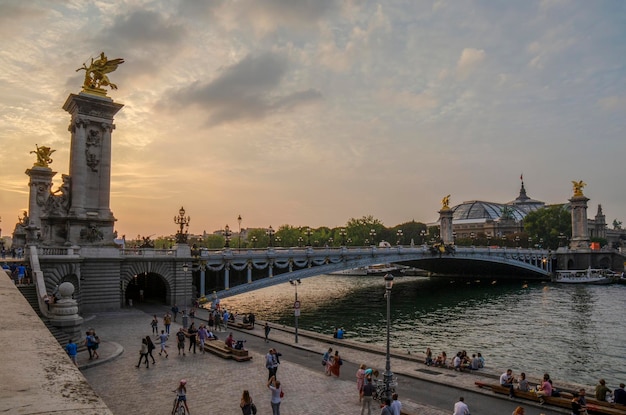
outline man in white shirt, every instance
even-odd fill
[[[464,403],[464,398],[460,397],[458,402],[454,405],[454,410],[453,415],[470,415],[470,413],[468,405]]]
[[[515,379],[513,376],[512,371],[513,370],[509,369],[507,371],[500,376],[500,384],[501,386],[509,388],[509,397],[513,399],[514,393],[514,387],[513,382],[514,384]]]
[[[393,392],[392,397],[392,401],[390,406],[392,413],[392,415],[401,415],[401,409],[402,405],[400,401],[398,399],[398,394]]]

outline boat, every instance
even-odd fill
[[[617,278],[620,274],[608,269],[597,269],[589,268],[585,270],[562,270],[556,271],[556,277],[553,281],[558,283],[577,284],[608,284],[616,282]]]

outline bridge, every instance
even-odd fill
[[[40,294],[50,293],[62,282],[69,281],[77,288],[74,297],[78,302],[81,312],[118,309],[138,300],[140,289],[146,299],[163,303],[187,305],[195,295],[214,294],[223,298],[286,282],[290,279],[299,279],[381,263],[394,263],[431,271],[436,277],[449,275],[470,277],[485,276],[500,278],[546,279],[552,274],[554,255],[551,251],[538,249],[478,247],[459,247],[442,251],[429,246],[354,247],[290,248],[201,250],[193,252],[187,245],[182,244],[168,250],[100,248],[92,253],[89,247],[61,247],[57,248],[29,246],[30,265],[43,274],[46,288]],[[219,279],[211,287],[207,286],[207,272]]]

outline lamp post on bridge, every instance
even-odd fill
[[[425,241],[425,237],[427,233],[424,229],[420,231],[421,240],[421,244],[424,245]]]
[[[239,214],[237,219],[238,223],[238,249],[240,253],[241,251],[241,226],[242,218],[240,214]]]
[[[305,233],[307,236],[307,246],[311,247],[311,239],[312,231],[310,227],[307,227]]]
[[[278,247],[282,246],[281,245],[282,239],[280,236],[276,236],[275,238],[275,242]]]
[[[301,237],[302,236],[298,237],[297,241],[298,243],[298,247],[302,247],[303,242],[303,238]]]
[[[346,229],[345,228],[341,228],[339,234],[340,232],[341,240],[341,246],[345,246]]]
[[[396,233],[397,235],[397,245],[401,245],[403,234],[403,233],[402,229],[398,229]]]
[[[388,273],[384,276],[385,288],[385,294],[387,305],[387,322],[386,345],[386,364],[385,371],[383,375],[384,382],[385,386],[385,395],[387,399],[391,400],[391,392],[390,385],[393,379],[393,373],[391,372],[390,353],[390,324],[391,302],[391,292],[393,284],[393,275]]]
[[[187,310],[187,291],[186,293],[187,282],[186,277],[189,267],[187,263],[183,263],[182,268],[184,272],[184,282],[185,280],[184,287],[184,294],[183,292],[184,298],[184,305],[186,312]]]
[[[295,321],[295,343],[298,343],[298,318],[300,314],[300,303],[298,300],[297,286],[301,284],[301,280],[299,279],[294,280],[290,279],[289,282],[295,289],[294,315]]]
[[[253,246],[253,248],[256,248],[256,244],[257,240],[258,240],[256,236],[252,236],[250,240]]]
[[[224,231],[225,244],[224,247],[226,248],[230,248],[230,238],[232,234],[232,233],[230,230],[229,225],[226,225]]]
[[[375,241],[376,233],[375,229],[371,229],[369,233],[371,241],[371,244],[375,246]]]
[[[176,242],[182,244],[187,242],[188,233],[188,229],[190,221],[190,216],[185,216],[186,211],[182,205],[179,211],[179,215],[174,217],[175,224],[179,225],[179,229],[176,235]]]
[[[273,236],[275,232],[271,225],[270,225],[266,232],[269,238],[269,247],[273,247]]]

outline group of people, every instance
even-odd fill
[[[23,263],[18,263],[20,264],[12,263],[10,266],[7,262],[3,262],[2,268],[6,273],[13,281],[17,285],[30,285],[32,280],[31,275],[31,271],[30,267]]]
[[[452,360],[453,361],[449,362],[445,351],[443,351],[435,358],[433,358],[433,354],[431,348],[426,348],[424,363],[428,366],[432,366],[448,368],[448,367],[453,368],[458,371],[463,371],[467,369],[472,370],[478,370],[485,367],[485,360],[481,353],[472,354],[471,359],[465,350],[459,351]]]
[[[340,375],[340,368],[343,364],[343,361],[340,356],[338,349],[334,353],[331,346],[323,355],[322,360],[322,364],[324,367],[325,373],[328,377],[333,375],[338,378]]]

